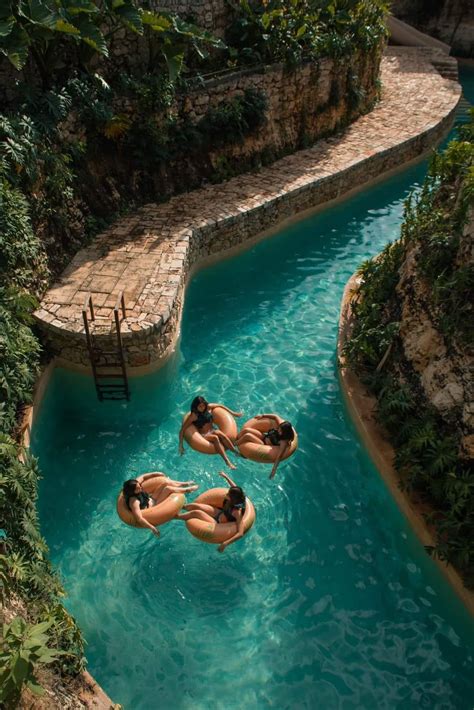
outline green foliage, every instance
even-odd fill
[[[266,119],[267,101],[264,93],[255,89],[246,89],[244,94],[222,102],[214,108],[210,108],[198,124],[197,129],[202,135],[205,141],[213,147],[219,147],[230,143],[242,141],[245,136],[250,134],[263,125]]]
[[[75,82],[74,91],[80,92],[84,99],[83,103],[85,107],[82,116],[89,128],[89,140],[111,141],[141,168],[145,167],[151,171],[159,169],[160,165],[168,161],[181,159],[241,141],[264,124],[266,117],[267,101],[264,93],[255,89],[247,89],[243,94],[224,101],[209,110],[197,124],[174,117],[167,118],[162,112],[171,102],[173,96],[169,82],[159,83],[147,76],[143,83],[129,77],[122,79],[118,90],[125,92],[125,97],[129,102],[127,114],[115,114],[113,107],[114,100],[122,101],[123,96],[115,96],[112,89]]]
[[[31,52],[45,88],[50,85],[52,71],[57,63],[61,41],[69,41],[82,46],[86,45],[90,51],[82,53],[82,62],[87,63],[96,53],[107,57],[109,52],[108,38],[112,36],[118,28],[123,27],[141,36],[146,31],[154,35],[157,54],[161,54],[168,68],[170,78],[173,82],[182,70],[186,51],[191,48],[204,57],[207,46],[221,47],[222,43],[207,32],[168,13],[156,13],[139,6],[130,0],[106,0],[99,2],[92,0],[37,0],[28,3],[5,0],[0,10],[0,50],[19,71],[24,67]]]
[[[8,289],[0,288],[0,409],[2,430],[9,433],[14,427],[19,405],[30,400],[32,389],[37,373],[40,346],[27,324],[29,315],[35,304],[34,298],[12,287]]]
[[[51,622],[47,621],[37,624],[30,624],[20,617],[15,617],[10,624],[4,624],[2,633],[0,657],[0,702],[7,708],[13,708],[17,706],[23,688],[25,687],[38,696],[44,693],[35,676],[35,667],[39,664],[50,664],[56,661],[64,652],[48,647],[49,638],[47,632],[51,626]]]
[[[349,56],[359,49],[369,51],[379,46],[387,34],[385,21],[388,5],[381,0],[334,0],[327,2],[320,0],[294,0],[290,3],[279,0],[269,0],[265,4],[253,0],[231,1],[236,18],[226,35],[227,42],[242,62],[251,64],[281,62],[291,65],[299,64],[303,59],[317,59],[327,55],[336,58]]]
[[[425,277],[432,291],[435,306],[434,315],[438,327],[448,340],[456,339],[465,344],[474,344],[474,267],[471,262],[461,266],[458,259],[463,230],[470,208],[474,202],[474,113],[470,123],[461,128],[461,136],[465,139],[451,142],[444,153],[435,155],[431,162],[427,178],[418,197],[407,202],[402,235],[405,242],[418,245],[417,259],[420,271]]]
[[[437,545],[427,551],[460,568],[467,585],[474,587],[474,471],[459,454],[460,432],[449,422],[444,420],[426,401],[417,376],[407,365],[397,336],[401,314],[396,288],[399,278],[399,270],[407,249],[416,256],[416,268],[430,290],[430,316],[448,341],[455,341],[463,347],[473,342],[474,268],[470,254],[472,244],[462,237],[467,216],[473,204],[474,114],[472,124],[461,128],[461,140],[450,143],[445,152],[434,157],[424,184],[417,197],[412,196],[407,200],[401,241],[387,247],[378,258],[362,265],[359,271],[361,281],[353,308],[355,324],[345,352],[349,363],[377,397],[377,417],[388,433],[396,449],[396,464],[404,487],[425,497],[434,508],[430,521],[437,530]],[[388,357],[381,368],[383,355],[388,353]]]
[[[395,297],[394,290],[399,278],[399,271],[404,255],[404,248],[400,241],[393,244],[388,244],[378,258],[363,263],[357,272],[361,280],[358,290],[359,297],[353,304],[353,311],[355,319],[355,324],[350,340],[345,347],[345,353],[351,366],[360,371],[371,371],[378,366],[388,347],[395,339],[399,329],[398,317],[395,307]]]
[[[20,189],[11,185],[8,181],[0,178],[0,275],[5,283],[15,283],[22,287],[38,291],[44,283],[47,273],[43,248],[39,239],[33,230],[28,201]]]
[[[4,600],[13,594],[17,594],[28,601],[28,612],[34,619],[48,622],[51,628],[51,637],[55,648],[68,652],[61,661],[61,668],[66,672],[77,672],[83,668],[83,643],[81,635],[75,623],[58,600],[63,594],[62,586],[47,557],[48,549],[45,541],[39,531],[39,523],[36,509],[37,489],[39,475],[36,462],[27,452],[23,450],[6,434],[0,434],[0,517],[7,533],[7,553],[0,556],[0,580],[2,584],[2,596]]]

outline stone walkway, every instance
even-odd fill
[[[113,309],[120,291],[125,291],[127,317],[122,326],[124,348],[129,366],[147,365],[161,359],[173,345],[179,328],[183,290],[190,268],[202,258],[237,245],[299,211],[315,206],[340,195],[417,156],[436,143],[448,128],[461,94],[460,84],[444,78],[436,71],[425,52],[404,48],[390,48],[382,63],[383,99],[371,113],[360,118],[341,134],[319,142],[314,147],[291,155],[258,172],[245,175],[173,198],[167,204],[151,204],[117,223],[97,238],[90,247],[79,252],[54,287],[47,292],[35,316],[50,347],[64,360],[85,365],[89,363],[82,319],[82,308],[86,294],[91,293],[97,311],[93,329],[104,346],[110,345]]]

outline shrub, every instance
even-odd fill
[[[47,647],[48,637],[46,633],[51,625],[50,621],[33,625],[28,623],[20,617],[15,617],[10,624],[4,624],[1,643],[0,660],[0,701],[7,708],[16,708],[24,686],[37,695],[42,695],[44,691],[35,677],[35,667],[39,664],[51,664],[64,652]]]
[[[236,142],[242,141],[244,137],[254,132],[265,123],[267,104],[265,93],[255,89],[246,89],[243,95],[221,102],[216,108],[210,108],[198,124],[197,128],[206,143],[210,144],[213,148]]]
[[[299,64],[303,59],[318,59],[325,56],[340,58],[349,56],[359,49],[366,52],[380,46],[387,34],[385,19],[389,4],[380,0],[333,0],[327,3],[316,0],[294,0],[290,3],[279,0],[273,0],[263,3],[252,0],[230,2],[234,10],[235,20],[226,33],[226,39],[230,47],[236,51],[241,62],[249,64],[270,63],[281,61],[289,65]]]
[[[408,246],[416,256],[416,267],[430,293],[430,315],[448,342],[454,341],[463,346],[473,343],[474,266],[466,253],[467,263],[459,261],[459,250],[466,218],[472,208],[474,149],[474,113],[471,126],[461,128],[461,141],[453,141],[444,153],[434,157],[424,184],[418,196],[407,199],[400,241],[386,247],[379,257],[362,265],[359,271],[362,281],[353,304],[354,328],[345,350],[348,362],[377,397],[377,418],[387,431],[396,449],[395,463],[405,488],[416,492],[430,502],[433,508],[429,520],[437,529],[437,543],[427,551],[461,569],[466,585],[474,587],[474,473],[470,464],[459,453],[460,433],[452,422],[446,420],[427,402],[417,375],[407,365],[398,335],[400,307],[396,290],[400,269]]]

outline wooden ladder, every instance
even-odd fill
[[[119,314],[120,309],[124,320],[126,317],[126,311],[124,293],[120,291],[114,310],[114,318],[116,341],[116,347],[112,350],[104,350],[97,345],[97,340],[91,332],[89,326],[89,312],[91,321],[95,320],[94,308],[91,294],[87,293],[82,311],[88,350],[98,399],[102,401],[107,400],[130,400],[130,395],[121,335],[121,322]],[[107,356],[111,356],[115,359],[107,362]],[[104,357],[106,364],[101,362]],[[110,369],[119,370],[114,372]]]

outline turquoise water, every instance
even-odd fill
[[[472,667],[474,624],[403,518],[360,443],[345,412],[338,382],[335,354],[339,308],[344,285],[357,266],[398,235],[404,198],[422,179],[426,166],[421,165],[290,227],[234,258],[197,273],[187,292],[181,341],[176,355],[159,373],[133,380],[130,404],[98,403],[90,379],[61,370],[55,371],[33,433],[33,448],[44,474],[40,494],[42,528],[69,593],[67,604],[87,637],[89,669],[113,699],[128,710],[230,708],[386,709],[434,708],[471,710],[474,698]],[[181,416],[196,393],[243,411],[245,419],[260,411],[276,411],[292,420],[300,435],[298,453],[281,466],[274,481],[267,480],[270,468],[238,459],[235,476],[257,508],[257,522],[247,537],[222,554],[191,537],[181,523],[173,522],[162,528],[162,539],[124,526],[115,515],[115,498],[123,479],[157,468],[182,479],[194,477],[204,489],[219,483],[220,460],[187,450],[184,459],[178,456],[177,435]]]
[[[474,106],[474,65],[460,64],[459,67],[459,79],[461,84],[463,88],[463,93],[466,99]]]

